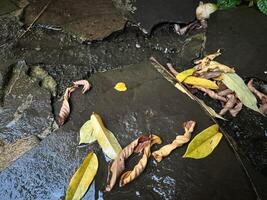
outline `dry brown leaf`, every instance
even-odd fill
[[[87,92],[90,88],[90,85],[88,81],[86,80],[79,80],[72,83],[77,86],[83,86],[82,92],[83,94]]]
[[[267,95],[264,94],[257,90],[253,85],[253,79],[251,79],[248,83],[247,85],[251,92],[252,92],[262,101],[266,101],[267,99]]]
[[[76,90],[77,86],[73,85],[75,86],[68,87],[65,92],[64,95],[64,97],[62,105],[59,113],[59,117],[58,121],[60,125],[63,125],[68,117],[70,113],[70,109],[69,102],[68,103],[71,93],[74,92]]]
[[[143,155],[132,171],[128,171],[122,174],[120,180],[120,187],[124,186],[125,185],[133,180],[141,174],[145,168],[147,164],[148,159],[151,154],[151,146],[155,144],[159,144],[161,143],[161,139],[157,136],[155,135],[151,135],[151,139],[147,141],[144,142]]]
[[[143,145],[144,147],[143,143],[150,140],[150,137],[148,136],[142,135],[144,136],[141,136],[132,142],[123,149],[112,163],[110,170],[111,174],[111,177],[109,182],[107,186],[106,187],[106,191],[110,191],[114,186],[118,177],[119,177],[125,168],[125,161],[134,151],[138,152],[144,148]],[[142,145],[142,149],[141,147]]]
[[[178,135],[174,141],[170,144],[164,146],[158,150],[153,152],[152,154],[156,161],[159,162],[165,157],[169,155],[173,150],[180,146],[181,146],[189,141],[191,137],[191,133],[193,132],[196,122],[192,121],[188,121],[183,124],[183,125],[185,132],[183,135]]]
[[[220,113],[218,114],[223,115],[229,110],[233,108],[237,101],[237,99],[235,95],[234,94],[231,94],[227,95],[227,101],[223,108],[220,112]]]
[[[216,61],[210,61],[209,64],[203,67],[196,66],[199,71],[198,72],[198,73],[202,73],[215,70],[220,70],[221,72],[228,73],[234,73],[235,71],[235,70],[231,68]]]
[[[216,53],[210,54],[206,56],[202,59],[195,61],[194,63],[201,66],[207,66],[205,65],[209,64],[209,62],[213,60],[217,57],[221,55],[220,49],[218,49]]]
[[[229,89],[224,89],[226,90],[223,90],[217,93],[219,96],[226,96],[232,93],[233,93],[233,91]]]
[[[218,71],[213,71],[209,72],[206,72],[198,75],[201,77],[206,79],[210,79],[215,78],[221,76],[222,72]]]
[[[198,86],[193,86],[193,88],[196,88],[201,91],[204,92],[209,95],[212,99],[219,100],[225,102],[227,102],[226,98],[217,94],[217,93],[209,89]]]
[[[235,106],[235,107],[229,110],[230,114],[234,117],[238,116],[237,115],[241,110],[243,105],[242,102],[238,102]]]
[[[260,108],[259,108],[261,112],[261,113],[266,114],[267,114],[267,95],[264,94],[257,90],[253,85],[253,79],[251,79],[248,83],[247,85],[251,92],[253,92],[261,101]]]

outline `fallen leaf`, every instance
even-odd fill
[[[188,76],[188,77],[184,79],[183,83],[190,84],[188,85],[200,86],[204,88],[213,89],[217,89],[219,88],[215,82],[202,78],[197,77],[193,76]]]
[[[191,68],[186,70],[182,72],[181,72],[176,75],[176,79],[180,82],[182,82],[188,77],[192,75],[193,75],[193,73],[197,70],[195,68]]]
[[[216,147],[219,143],[222,137],[222,133],[219,132],[219,126],[216,124],[213,125],[204,130],[193,138],[193,139],[189,144],[185,154],[182,156],[185,158],[189,158],[200,159],[206,157],[212,153],[212,152]]]
[[[115,89],[118,91],[122,92],[127,90],[126,84],[122,82],[120,82],[116,84],[114,88]]]
[[[151,139],[149,136],[142,135],[125,147],[119,154],[112,163],[110,170],[111,174],[111,177],[105,190],[107,191],[111,191],[111,190],[114,186],[118,177],[119,177],[125,168],[125,160],[134,152],[140,153],[144,148],[144,146],[143,144],[147,141]]]
[[[79,144],[88,143],[88,144],[92,143],[96,141],[96,137],[94,133],[93,135],[94,129],[94,128],[93,124],[91,120],[88,120],[88,121],[84,123],[82,127],[80,129],[80,139]]]
[[[239,76],[235,73],[225,73],[224,76],[223,83],[230,89],[236,93],[236,95],[243,104],[247,107],[255,111],[260,112],[260,111],[257,106],[257,100],[255,97],[246,85],[240,76]]]
[[[225,102],[227,101],[225,97],[219,95],[215,92],[209,89],[208,89],[201,87],[197,86],[193,86],[193,88],[195,88],[209,95],[209,97],[213,98],[211,99],[219,100]]]
[[[228,111],[234,108],[235,104],[237,103],[237,99],[235,95],[234,94],[230,94],[228,95],[227,96],[227,101],[223,108],[220,112],[220,113],[218,114],[223,115]]]
[[[152,135],[151,138],[151,140],[145,141],[145,145],[143,151],[143,155],[132,171],[128,171],[122,174],[120,180],[120,187],[121,187],[127,184],[132,181],[141,174],[144,170],[147,164],[148,159],[151,154],[151,146],[155,144],[159,144],[161,143],[161,139],[157,136],[156,135]]]
[[[216,61],[210,61],[208,65],[205,66],[200,69],[197,67],[199,71],[197,72],[199,73],[203,73],[209,71],[220,70],[221,72],[228,73],[233,73],[235,72],[234,69],[231,68]]]
[[[98,168],[98,160],[96,154],[92,152],[88,154],[88,155],[83,162],[79,168],[72,177],[67,190],[65,199],[68,200],[77,200],[82,198],[83,197],[94,178],[97,172]]]
[[[69,116],[70,112],[70,108],[69,101],[68,103],[71,93],[74,92],[76,90],[76,86],[72,86],[67,88],[64,94],[63,101],[59,114],[59,118],[58,120],[60,125],[63,125]]]
[[[156,161],[159,162],[165,157],[169,155],[173,150],[180,146],[181,146],[189,141],[191,137],[191,134],[193,131],[196,123],[193,121],[188,121],[184,123],[183,124],[183,125],[185,133],[182,135],[178,135],[175,139],[171,144],[168,144],[162,147],[158,150],[153,152],[152,154]]]
[[[83,94],[87,92],[90,88],[91,87],[88,81],[86,80],[80,80],[73,82],[74,85],[78,86],[82,85],[80,86],[83,86],[82,92]]]
[[[79,144],[84,143],[90,143],[94,141],[95,141],[95,138],[99,144],[106,155],[111,159],[115,159],[118,155],[122,149],[116,138],[111,131],[110,131],[105,127],[101,118],[97,113],[93,113],[90,118],[90,120],[85,123],[81,129],[80,134],[80,140]]]

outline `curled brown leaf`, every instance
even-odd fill
[[[81,86],[79,85],[83,86],[82,92],[83,94],[87,92],[90,88],[90,85],[88,81],[86,80],[80,80],[73,82],[74,85]]]
[[[223,90],[217,93],[219,96],[226,96],[234,92],[230,89],[226,89],[224,90]]]
[[[219,95],[215,92],[209,89],[198,86],[193,86],[193,88],[195,88],[203,92],[204,92],[209,95],[212,99],[219,100],[225,102],[227,102],[227,99],[224,97]]]
[[[114,186],[118,177],[119,177],[125,168],[125,161],[134,151],[139,153],[139,152],[143,150],[145,142],[150,140],[150,137],[148,136],[142,135],[144,136],[141,136],[132,142],[123,149],[122,150],[114,161],[113,161],[110,169],[111,175],[110,181],[106,187],[106,191],[110,191]]]
[[[227,101],[223,108],[220,112],[220,113],[218,114],[223,115],[228,111],[233,108],[237,101],[237,99],[235,95],[234,94],[231,94],[227,95]]]
[[[174,141],[170,144],[164,146],[158,150],[153,152],[152,154],[156,161],[159,162],[165,157],[169,155],[173,150],[180,146],[181,146],[189,141],[191,137],[191,134],[193,131],[196,123],[193,121],[188,121],[183,124],[185,133],[182,135],[178,135]]]
[[[128,171],[122,174],[120,180],[120,187],[124,186],[125,185],[133,180],[141,174],[144,170],[147,164],[148,159],[151,154],[151,146],[155,144],[159,144],[161,143],[161,139],[157,136],[155,135],[151,135],[151,139],[147,141],[144,142],[143,155],[132,171]]]
[[[242,105],[242,102],[239,102],[234,106],[235,107],[229,110],[230,114],[234,117],[236,117],[239,112],[241,111],[243,103]]]
[[[266,95],[263,93],[257,90],[253,85],[253,79],[251,79],[248,83],[247,85],[251,92],[253,92],[261,101],[260,107],[260,111],[264,114],[267,114],[267,95]]]
[[[64,94],[63,101],[59,114],[59,120],[58,118],[59,125],[63,125],[68,117],[70,113],[69,99],[72,92],[74,92],[77,87],[76,86],[72,86],[67,88]]]
[[[175,76],[179,73],[174,69],[174,68],[171,63],[167,63],[167,66],[171,73]]]
[[[210,79],[218,77],[222,74],[220,71],[213,71],[209,72],[206,72],[198,75],[201,77],[206,79]]]

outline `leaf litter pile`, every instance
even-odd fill
[[[170,63],[166,64],[172,74],[176,77],[178,83],[176,86],[177,88],[188,95],[192,98],[191,94],[197,91],[200,91],[207,95],[214,100],[219,101],[222,107],[218,115],[212,108],[211,108],[205,104],[202,100],[198,99],[199,102],[212,116],[223,119],[222,115],[224,115],[228,112],[235,118],[241,110],[243,106],[245,106],[255,111],[263,114],[267,114],[267,96],[254,88],[253,83],[253,79],[249,81],[248,85],[246,85],[242,78],[236,74],[234,68],[222,64],[214,60],[217,57],[222,54],[219,49],[216,53],[210,54],[206,56],[202,59],[195,61],[195,66],[182,72],[178,73]],[[257,98],[259,99],[259,103],[260,107],[258,108],[258,103]]]

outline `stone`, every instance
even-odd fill
[[[0,171],[1,171],[7,167],[13,162],[25,153],[37,145],[40,141],[36,136],[30,136],[17,140],[16,142],[9,144],[1,145],[1,141],[0,144]]]
[[[55,127],[54,121],[54,117],[52,111],[51,96],[50,92],[46,89],[39,86],[39,81],[31,77],[27,74],[30,68],[26,65],[24,61],[20,61],[14,66],[9,79],[7,81],[4,91],[3,107],[0,107],[1,118],[0,119],[0,139],[7,143],[12,143],[19,139],[32,135],[33,135],[45,137],[44,132],[47,135],[52,132]]]
[[[154,27],[160,24],[167,23],[188,23],[194,21],[196,17],[195,12],[196,14],[196,9],[200,1],[198,0],[170,0],[166,1],[158,0],[145,0],[147,1],[139,0],[113,0],[114,4],[127,16],[132,20],[146,33],[150,33]],[[213,2],[212,0],[208,2]],[[208,1],[204,1],[202,2],[206,2]]]
[[[188,97],[181,93],[158,73],[150,63],[145,63],[129,66],[119,70],[114,70],[93,75],[89,80],[93,88],[87,93],[83,95],[80,88],[75,91],[71,97],[71,110],[70,117],[66,124],[54,133],[47,137],[35,148],[20,158],[5,170],[0,173],[0,194],[2,199],[60,199],[64,198],[65,191],[72,176],[88,152],[93,151],[98,155],[99,167],[96,177],[84,199],[135,199],[139,197],[146,199],[188,199],[209,199],[211,196],[216,199],[255,199],[256,197],[251,185],[239,162],[236,158],[231,148],[224,138],[209,157],[199,160],[183,159],[182,156],[186,149],[186,145],[176,150],[159,164],[150,158],[146,170],[133,182],[120,189],[117,184],[110,193],[103,193],[106,184],[108,164],[102,151],[97,143],[78,148],[80,126],[88,120],[92,112],[97,112],[102,118],[107,128],[111,130],[123,147],[142,134],[147,134],[151,133],[159,135],[162,139],[164,144],[171,142],[177,135],[183,133],[182,122],[189,120],[195,120],[197,124],[193,137],[200,131],[214,123],[203,111],[196,102],[190,101]],[[113,89],[114,85],[121,80],[128,85],[128,90],[122,93]],[[127,169],[131,169],[135,164],[138,156],[132,156],[127,163]],[[57,114],[62,102],[56,102],[55,111]],[[160,147],[155,146],[153,150]]]
[[[255,77],[267,81],[267,74],[263,71],[266,71],[266,62],[267,42],[266,38],[267,28],[267,16],[266,16],[256,9],[250,8],[246,6],[241,6],[237,8],[225,11],[218,11],[214,13],[208,22],[206,49],[205,49],[206,53],[211,53],[217,51],[217,49],[222,49],[222,55],[217,59],[227,65],[235,67],[236,72],[243,77]]]
[[[71,33],[77,36],[82,40],[99,40],[104,38],[111,34],[112,32],[120,30],[124,28],[125,20],[121,14],[116,10],[111,1],[107,0],[59,0],[53,1],[51,3],[42,15],[37,21],[36,24],[49,25],[56,27],[61,27],[66,31]],[[28,25],[32,23],[32,22],[42,9],[48,2],[48,0],[41,0],[31,3],[25,10],[25,23]]]

